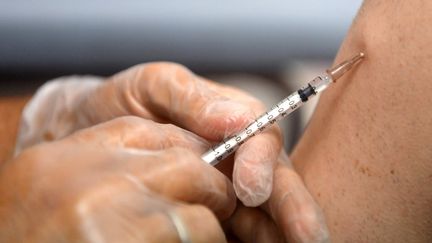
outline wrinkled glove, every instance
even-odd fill
[[[165,123],[170,123],[188,130],[212,142],[219,141],[245,127],[266,109],[264,105],[253,97],[237,89],[212,82],[196,75],[181,65],[170,63],[150,63],[133,67],[110,78],[105,82],[101,82],[102,79],[93,77],[74,77],[57,79],[42,87],[24,111],[22,123],[17,145],[17,151],[39,142],[61,138],[78,129],[88,127],[121,116],[132,115]],[[268,199],[272,190],[273,180],[273,171],[282,146],[282,138],[279,126],[275,125],[262,133],[252,138],[240,147],[235,154],[234,169],[232,173],[234,187],[238,197],[246,206],[258,206]]]
[[[281,154],[275,173],[273,191],[268,201],[263,204],[260,208],[249,208],[239,205],[231,218],[225,222],[225,227],[235,235],[243,242],[247,243],[286,242],[302,242],[307,243],[330,242],[330,239],[323,213],[318,205],[308,191],[299,175],[295,172],[289,159],[284,150]]]
[[[124,117],[86,129],[60,140],[31,147],[3,165],[0,171],[0,242],[179,242],[179,220],[188,234],[187,238],[192,242],[227,242],[217,219],[226,219],[234,210],[236,200],[234,190],[227,177],[200,159],[200,155],[208,145],[206,141],[191,133],[171,125],[164,125],[134,117]]]

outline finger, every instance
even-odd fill
[[[222,174],[210,166],[202,162],[196,153],[194,154],[190,151],[176,148],[154,152],[142,149],[158,149],[182,145],[188,148],[195,148],[195,152],[203,149],[202,143],[198,144],[192,140],[200,141],[197,136],[171,125],[163,125],[137,118],[120,118],[82,131],[74,135],[76,141],[92,142],[96,141],[104,144],[120,146],[140,148],[141,150],[122,150],[132,156],[127,163],[121,157],[119,163],[127,169],[127,173],[135,176],[138,180],[149,186],[154,190],[175,199],[204,204],[208,206],[216,212],[219,217],[224,218],[229,216],[235,207],[235,195],[230,181]],[[155,133],[155,141],[149,141],[152,133]],[[141,162],[144,157],[147,163]]]
[[[184,238],[188,238],[190,242],[227,242],[223,231],[218,221],[212,212],[207,208],[203,206],[199,205],[189,205],[179,204],[173,211],[169,212],[170,218],[176,229],[179,236]]]
[[[210,210],[203,206],[193,205],[188,205],[168,200],[158,195],[134,186],[131,187],[127,180],[110,184],[104,184],[96,189],[89,192],[77,203],[75,212],[77,212],[76,218],[78,219],[77,225],[86,240],[98,242],[178,242],[182,239],[188,242],[225,242],[224,234],[215,217]]]
[[[274,187],[271,195],[269,199],[263,207],[272,217],[285,235],[287,241],[300,242],[329,242],[329,236],[324,217],[322,212],[318,205],[310,194],[299,176],[290,165],[290,161],[284,151],[281,156],[281,162],[275,170],[274,183]]]
[[[250,208],[239,205],[234,213],[230,218],[228,223],[228,227],[232,232],[241,242],[250,243],[262,243],[271,242],[275,243],[280,242],[284,242],[283,238],[276,226],[272,220],[268,215],[258,208]]]
[[[151,190],[170,199],[205,205],[211,209],[220,219],[224,219],[230,216],[234,210],[236,203],[235,193],[228,178],[211,166],[202,162],[200,157],[188,150],[177,148],[171,148],[163,151],[150,153],[146,152],[141,156],[139,151],[133,153],[131,158],[120,162],[126,171],[126,175],[135,180],[137,185],[143,184]]]
[[[269,198],[272,189],[273,175],[273,171],[282,147],[283,142],[281,129],[276,123],[263,132],[249,140],[236,152],[235,157],[233,180],[235,190],[238,197],[245,205],[253,207],[260,205]],[[208,85],[213,87],[216,92],[224,94],[236,101],[249,105],[254,114],[261,114],[265,112],[265,106],[253,97],[242,91],[231,87],[222,85],[203,79]],[[223,114],[229,117],[229,113]]]
[[[242,128],[256,117],[249,105],[241,102],[236,102],[214,89],[215,86],[210,85],[195,75],[185,67],[178,64],[168,63],[149,63],[149,64],[137,66],[115,76],[111,79],[111,83],[130,83],[132,77],[134,84],[129,85],[134,87],[140,93],[132,94],[135,100],[134,103],[141,104],[147,109],[159,117],[164,117],[185,128],[209,140],[220,140],[227,134],[229,134]]]
[[[169,124],[160,124],[153,121],[131,116],[125,116],[80,131],[74,134],[71,138],[75,141],[78,140],[81,142],[97,144],[110,147],[118,147],[142,149],[153,150],[160,150],[175,146],[190,149],[198,154],[202,154],[210,146],[208,142],[193,133]]]
[[[254,136],[239,148],[235,155],[235,159],[233,175],[233,182],[236,193],[241,201],[247,206],[253,207],[260,205],[268,199],[271,193],[273,184],[273,171],[279,155],[282,145],[282,140],[280,131],[278,127],[272,127],[258,136]]]

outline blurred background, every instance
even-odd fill
[[[35,91],[44,81],[60,76],[74,74],[91,74],[107,76],[138,63],[163,60],[178,62],[187,66],[195,72],[221,82],[237,86],[250,92],[262,99],[269,107],[316,76],[329,66],[360,5],[360,0],[295,1],[287,0],[248,1],[244,0],[230,1],[217,0],[195,1],[190,0],[150,1],[76,0],[72,1],[44,0],[34,1],[0,0],[0,96],[28,95]],[[293,144],[305,125],[315,104],[309,105],[287,119],[281,124],[286,135],[287,149]]]

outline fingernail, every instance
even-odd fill
[[[240,199],[245,206],[251,207],[255,207],[260,205],[266,201],[269,197],[271,193],[272,189],[273,177],[273,168],[271,163],[251,163],[236,161],[236,164],[234,168],[234,188],[238,198]]]

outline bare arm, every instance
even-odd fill
[[[291,157],[311,192],[323,208],[333,241],[382,242],[432,241],[432,94],[432,2],[428,0],[401,1],[395,0],[366,0],[343,44],[336,59],[336,63],[360,51],[364,51],[367,55],[366,59],[355,71],[348,74],[324,94],[306,131]]]

